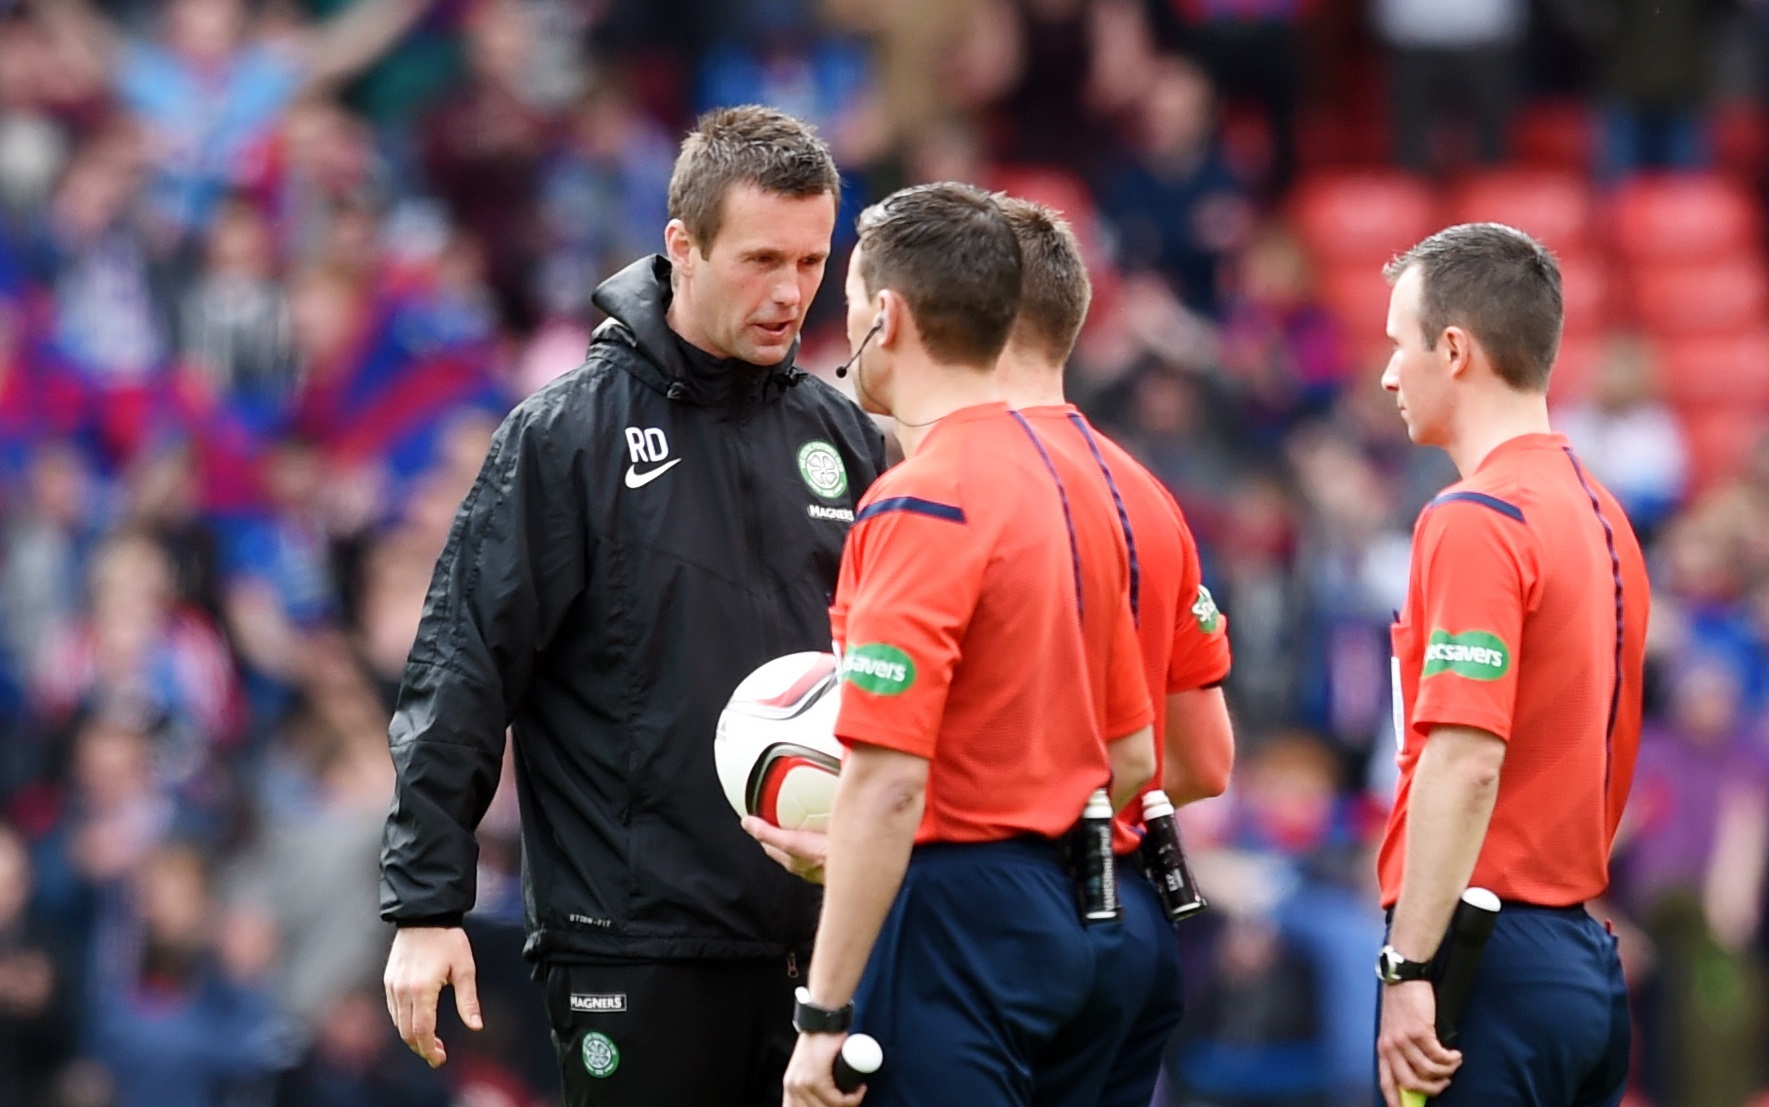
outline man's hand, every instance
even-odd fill
[[[464,928],[410,927],[397,930],[384,976],[384,988],[389,1012],[405,1043],[434,1069],[445,1063],[447,1056],[443,1043],[436,1037],[437,1008],[443,986],[453,984],[459,1017],[470,1030],[481,1030],[482,1020],[476,990],[476,967]]]
[[[809,882],[820,885],[824,882],[823,870],[827,855],[827,834],[818,831],[781,829],[753,815],[742,818],[742,828],[761,844],[767,854],[790,872]]]
[[[835,1087],[833,1073],[834,1063],[847,1034],[800,1034],[783,1081],[783,1107],[855,1107],[866,1093],[864,1088],[852,1093],[843,1093]]]
[[[1462,1060],[1462,1054],[1440,1045],[1435,1030],[1436,1008],[1435,997],[1431,982],[1420,980],[1382,986],[1380,1029],[1377,1046],[1380,1085],[1387,1107],[1402,1107],[1401,1091],[1411,1090],[1434,1096],[1443,1093]]]

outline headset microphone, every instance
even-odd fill
[[[846,377],[851,367],[855,366],[862,354],[867,344],[882,326],[883,321],[882,316],[875,319],[872,326],[848,360],[840,365],[835,369],[834,374],[838,379]]]

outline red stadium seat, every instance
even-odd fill
[[[1755,102],[1735,98],[1716,105],[1710,112],[1710,126],[1716,164],[1720,169],[1746,184],[1758,181],[1769,161],[1769,112]]]
[[[1692,410],[1704,406],[1721,406],[1769,412],[1769,327],[1733,335],[1690,337],[1660,342],[1659,392],[1666,402],[1679,408]]]
[[[1550,378],[1549,397],[1551,405],[1557,407],[1581,403],[1589,397],[1592,385],[1607,350],[1607,339],[1593,335],[1570,335],[1564,337]]]
[[[1691,463],[1691,490],[1698,493],[1739,474],[1769,429],[1769,418],[1760,413],[1733,407],[1704,406],[1679,410],[1678,414],[1684,430]]]
[[[1610,266],[1590,253],[1570,253],[1559,259],[1562,276],[1566,335],[1593,335],[1605,330],[1613,320],[1613,282]]]
[[[1638,268],[1632,276],[1634,314],[1645,329],[1659,336],[1733,334],[1758,326],[1769,319],[1769,275],[1762,261],[1755,257],[1737,256],[1720,261],[1655,264]]]
[[[1392,255],[1406,249],[1437,229],[1437,205],[1430,189],[1418,179],[1399,172],[1372,170],[1317,174],[1298,184],[1293,197],[1293,218],[1299,234],[1316,259],[1326,264],[1373,263],[1377,268]]]
[[[1517,159],[1528,165],[1566,171],[1582,175],[1590,172],[1597,146],[1597,128],[1589,106],[1578,100],[1555,100],[1538,103],[1523,109],[1514,118],[1511,136],[1512,151]]]
[[[1386,321],[1391,288],[1382,274],[1380,265],[1373,262],[1342,265],[1322,270],[1319,280],[1319,296],[1322,303],[1339,320],[1348,357],[1357,365],[1367,364],[1372,356],[1380,360],[1387,357]]]
[[[1762,214],[1750,194],[1739,184],[1716,174],[1649,174],[1630,180],[1619,187],[1612,208],[1617,247],[1635,261],[1706,260],[1758,248]]]
[[[1578,250],[1585,246],[1593,218],[1593,205],[1589,189],[1581,178],[1571,173],[1547,169],[1503,169],[1480,174],[1465,180],[1451,192],[1445,222],[1496,222],[1514,226],[1536,237],[1557,252]]]

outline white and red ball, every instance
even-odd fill
[[[715,763],[726,797],[738,815],[754,815],[785,829],[826,830],[842,756],[842,747],[833,734],[839,702],[839,677],[836,657],[829,652],[792,653],[765,663],[737,685],[719,719],[715,739]]]

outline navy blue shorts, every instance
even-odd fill
[[[1123,924],[1083,927],[1057,844],[1031,838],[972,845],[940,844],[918,847],[871,955],[856,997],[855,1029],[875,1036],[884,1048],[884,1068],[868,1082],[867,1107],[961,1103],[971,1107],[1016,1107],[1059,1102],[1036,1095],[1037,1075],[1060,1046],[1078,1059],[1073,1086],[1098,1089],[1112,1058],[1116,1018],[1087,1031],[1097,997],[1096,982],[1104,959],[1122,957]]]
[[[1181,959],[1176,936],[1161,907],[1158,894],[1134,857],[1120,857],[1116,868],[1123,916],[1120,928],[1094,926],[1087,929],[1096,946],[1099,969],[1090,1005],[1038,1066],[1034,1102],[1043,1105],[1082,1103],[1102,1107],[1147,1107],[1152,1098],[1164,1050],[1183,1012]],[[1102,1069],[1097,1051],[1104,1048],[1109,1058]]]
[[[1465,1059],[1444,1094],[1430,1101],[1436,1107],[1612,1107],[1623,1099],[1628,1071],[1631,1032],[1626,989],[1615,938],[1582,907],[1557,909],[1506,903],[1479,960],[1477,973],[1460,1026],[1459,1048]]]

